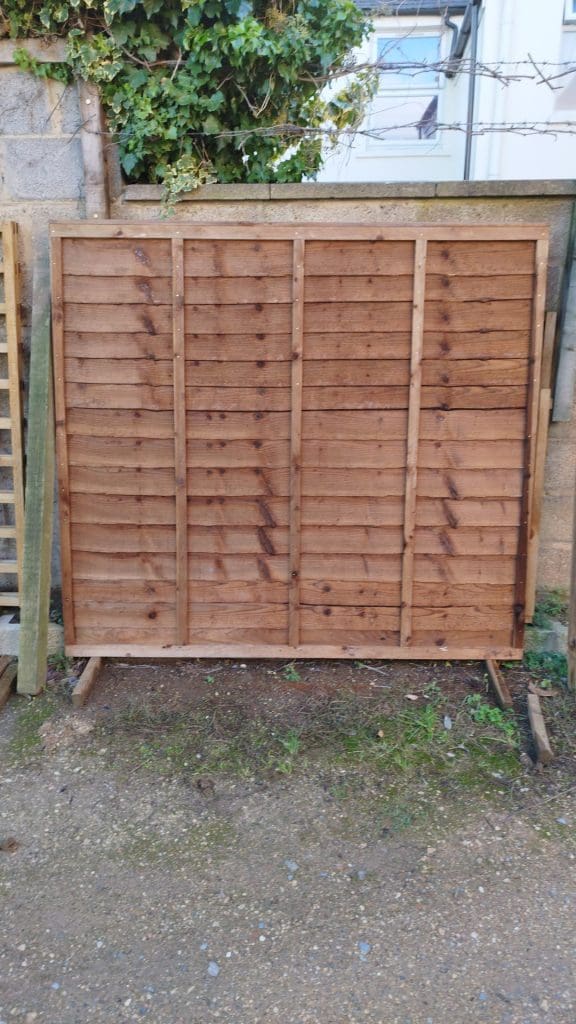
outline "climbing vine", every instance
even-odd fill
[[[325,147],[343,130],[355,128],[375,87],[373,74],[348,75],[351,49],[359,45],[369,29],[369,22],[352,0],[43,0],[5,0],[0,7],[0,32],[13,37],[67,37],[67,60],[61,64],[38,64],[23,48],[16,52],[19,65],[24,69],[68,82],[78,78],[99,85],[111,138],[117,143],[125,176],[132,182],[162,182],[169,198],[205,182],[294,182],[315,174],[321,166]]]

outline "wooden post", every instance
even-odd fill
[[[37,249],[34,267],[29,392],[28,437],[21,621],[19,652],[18,692],[26,694],[38,694],[45,684],[49,620],[55,460],[51,346],[49,257],[45,245]]]
[[[539,539],[541,519],[547,444],[551,403],[551,391],[545,387],[540,394],[540,404],[537,433],[535,467],[531,500],[531,505],[527,559],[526,590],[526,622],[532,622],[535,609]]]
[[[172,312],[173,332],[173,387],[175,442],[175,492],[176,514],[176,644],[185,645],[188,641],[188,521],[187,498],[187,455],[186,432],[185,351],[184,315],[184,262],[182,238],[172,238],[172,270],[173,308]]]
[[[72,703],[75,708],[83,706],[86,702],[94,686],[99,673],[102,667],[103,661],[102,657],[92,657],[88,661],[72,693]]]
[[[290,474],[289,601],[289,644],[296,647],[300,642],[300,579],[301,557],[301,471],[302,415],[303,345],[304,306],[304,239],[295,238],[293,249],[292,321],[291,372],[291,416],[290,439]]]
[[[411,360],[409,394],[405,495],[403,540],[400,643],[407,646],[411,641],[412,628],[413,577],[417,487],[417,471],[420,413],[424,324],[424,315],[427,241],[419,238],[415,243]]]
[[[572,690],[576,690],[576,491],[575,489],[573,516],[572,552],[571,563],[570,592],[568,635],[568,649],[567,653],[568,665],[568,687]]]
[[[2,225],[2,240],[3,246],[6,330],[10,424],[10,440],[12,472],[18,582],[17,590],[19,595],[22,587],[24,518],[23,445],[22,426],[21,375],[21,360],[19,263],[17,249],[18,234],[16,224],[9,223]],[[2,595],[2,604],[6,599],[6,595]]]
[[[533,736],[536,749],[538,762],[544,766],[551,763],[554,757],[547,731],[539,698],[536,694],[529,693],[527,701],[529,720]]]
[[[84,168],[86,219],[99,220],[109,218],[109,204],[104,144],[105,132],[105,122],[98,87],[90,83],[80,82],[79,90],[82,125],[80,134]]]

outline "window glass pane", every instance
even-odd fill
[[[390,141],[416,142],[423,140],[433,140],[437,138],[438,96],[400,96],[387,99],[380,97],[375,99],[369,118],[369,130],[375,133],[375,137],[369,136],[368,143],[369,147]]]
[[[377,41],[377,62],[387,65],[399,65],[398,71],[387,69],[382,73],[380,87],[384,89],[411,86],[422,88],[438,82],[438,71],[421,69],[419,65],[428,65],[436,63],[439,59],[439,36],[424,36],[408,35],[404,37],[380,37]],[[402,65],[410,65],[403,69]]]

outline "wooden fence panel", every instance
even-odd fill
[[[380,228],[354,225],[99,224],[54,226],[55,277],[63,298],[55,345],[59,431],[60,490],[68,496],[62,520],[67,649],[71,654],[308,657],[519,657],[522,649],[528,527],[538,402],[547,231],[537,226]]]

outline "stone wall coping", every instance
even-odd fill
[[[57,62],[65,60],[67,49],[67,42],[64,38],[47,41],[40,38],[22,39],[0,39],[0,66],[14,65],[14,49],[25,48],[33,58],[40,62]]]
[[[489,197],[506,198],[565,196],[576,197],[576,179],[553,179],[546,180],[473,181],[368,183],[323,183],[311,182],[292,184],[216,184],[203,186],[194,191],[183,194],[180,202],[287,200],[291,201],[306,200],[360,199],[479,198]],[[127,185],[122,194],[122,201],[129,202],[160,203],[163,193],[160,185]]]

